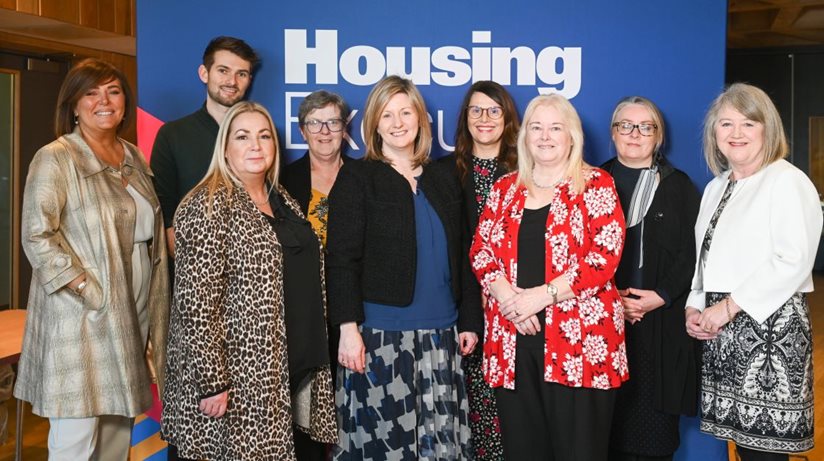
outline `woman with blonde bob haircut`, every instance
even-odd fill
[[[319,241],[294,199],[277,183],[278,147],[275,125],[265,107],[252,102],[241,102],[232,107],[222,121],[208,174],[183,200],[174,218],[177,258],[167,366],[168,382],[163,398],[162,436],[175,446],[181,459],[208,459],[212,460],[263,459],[302,460],[323,459],[325,446],[297,441],[335,442],[336,430],[325,317],[324,263]],[[254,424],[255,436],[249,437],[250,421]]]
[[[393,97],[399,94],[405,94],[409,100],[409,105],[408,109],[414,111],[420,123],[412,148],[411,163],[415,168],[429,163],[432,141],[431,125],[428,121],[428,115],[422,95],[412,81],[396,76],[389,76],[377,84],[370,94],[364,111],[363,126],[363,132],[367,138],[365,158],[371,160],[376,160],[388,163],[392,162],[384,155],[383,138],[378,129],[383,109]]]
[[[422,97],[411,81],[390,75],[376,84],[367,100],[363,124],[368,153],[365,159],[344,164],[329,196],[330,209],[328,235],[328,280],[331,324],[340,328],[336,397],[340,430],[335,459],[472,459],[465,384],[460,355],[473,352],[482,326],[479,293],[472,280],[466,253],[468,238],[462,207],[461,188],[455,176],[439,162],[427,162],[431,141],[430,126]]]
[[[624,219],[612,178],[604,171],[583,162],[583,133],[580,120],[573,106],[559,94],[535,97],[525,111],[518,139],[519,170],[499,178],[491,190],[478,224],[469,257],[488,302],[485,309],[484,368],[486,381],[495,389],[502,434],[505,459],[606,460],[612,413],[617,388],[628,379],[621,300],[613,279],[623,248]]]
[[[706,161],[717,175],[705,188],[695,229],[696,266],[686,307],[686,333],[703,342],[701,381],[701,430],[724,440],[734,441],[741,460],[788,460],[788,454],[812,449],[814,417],[812,353],[812,337],[806,293],[813,291],[812,269],[822,228],[822,216],[818,193],[807,175],[782,158],[789,152],[778,112],[769,97],[757,87],[736,82],[718,96],[705,118],[704,140]]]

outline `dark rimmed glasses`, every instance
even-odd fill
[[[653,123],[649,123],[643,122],[638,124],[634,124],[630,122],[626,121],[622,121],[613,123],[613,127],[617,128],[618,133],[622,135],[629,135],[637,128],[639,132],[642,136],[652,136],[655,132],[658,126]]]
[[[309,120],[304,122],[303,125],[309,133],[316,134],[321,132],[324,126],[331,132],[339,132],[343,130],[345,126],[344,120],[340,119],[331,119],[326,121],[314,120]]]
[[[476,106],[472,105],[473,106],[468,106],[468,114],[470,118],[475,119],[481,118],[485,111],[487,115],[490,119],[500,119],[503,115],[503,111],[502,107],[497,106],[485,107]]]

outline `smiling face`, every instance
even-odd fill
[[[329,130],[328,126],[322,124],[320,133],[311,133],[306,126],[301,126],[301,132],[308,145],[310,155],[326,159],[340,156],[342,143],[346,129],[337,132],[333,132]],[[306,115],[305,122],[317,121],[322,122],[342,119],[340,110],[335,104],[330,104],[322,108],[313,110]]]
[[[202,64],[197,71],[202,82],[206,84],[207,90],[207,96],[211,101],[229,108],[243,98],[251,82],[251,66],[250,62],[227,50],[220,50],[214,53],[214,62],[209,70]]]
[[[382,152],[391,153],[398,155],[411,155],[414,150],[414,144],[419,128],[419,118],[410,97],[405,93],[397,93],[390,98],[386,105],[380,113],[377,131],[382,140]]]
[[[715,125],[715,138],[718,148],[726,159],[738,178],[743,178],[755,172],[760,168],[763,158],[763,150],[765,138],[765,129],[762,123],[749,119],[744,115],[730,106],[723,106],[718,113],[718,119]]]
[[[119,80],[115,79],[88,89],[77,102],[74,110],[78,124],[83,132],[109,132],[116,133],[125,113],[126,97]]]
[[[647,168],[651,166],[656,142],[656,136],[643,136],[637,126],[628,135],[620,134],[617,127],[612,127],[612,139],[616,148],[619,161],[623,164],[632,168]],[[616,122],[627,122],[634,125],[638,125],[644,123],[653,125],[655,122],[649,110],[645,106],[638,104],[629,104],[620,111],[616,118]]]
[[[261,180],[275,160],[275,139],[268,119],[260,112],[245,112],[236,116],[230,125],[225,152],[227,164],[239,179],[246,184]]]
[[[486,158],[485,153],[491,153],[493,157],[500,151],[500,147],[505,121],[505,115],[497,119],[490,118],[487,111],[483,111],[480,118],[472,118],[467,111],[467,124],[469,132],[473,140],[475,156],[476,155]],[[471,97],[468,105],[484,108],[501,107],[498,103],[484,93],[478,92],[474,92]]]
[[[547,105],[541,105],[536,107],[526,127],[526,146],[536,165],[547,167],[555,167],[565,163],[569,158],[573,142],[568,128],[560,111],[553,106]]]

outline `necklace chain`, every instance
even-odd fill
[[[533,168],[532,181],[533,185],[540,189],[552,189],[560,183],[563,178],[563,174],[557,179],[549,185],[541,184],[537,182],[535,178],[534,170]]]

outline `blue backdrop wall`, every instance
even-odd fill
[[[139,142],[148,156],[158,124],[192,113],[203,103],[206,94],[196,72],[205,46],[214,35],[233,35],[244,39],[260,53],[263,62],[255,74],[249,98],[267,105],[276,121],[287,161],[297,159],[306,149],[297,127],[297,109],[303,95],[321,88],[341,93],[355,111],[350,130],[349,155],[362,157],[361,111],[371,86],[386,73],[406,74],[418,84],[426,100],[437,141],[432,154],[439,157],[452,149],[457,106],[473,81],[493,79],[509,88],[521,112],[532,97],[543,92],[560,92],[570,99],[581,115],[586,134],[585,151],[587,161],[597,165],[611,157],[609,122],[614,104],[623,96],[638,94],[650,98],[662,108],[667,124],[667,155],[676,166],[686,171],[701,189],[710,176],[701,154],[700,138],[703,113],[724,84],[726,2],[715,0],[668,1],[522,0],[499,1],[473,0],[395,2],[310,0],[293,2],[191,0],[166,2],[142,1],[137,3],[139,112]],[[723,460],[722,448],[696,433],[694,420],[677,459]]]
[[[363,142],[360,134],[361,110],[372,84],[387,73],[411,75],[424,94],[437,136],[432,155],[439,156],[452,149],[457,106],[471,82],[491,78],[508,87],[522,111],[530,99],[541,92],[557,91],[570,98],[582,117],[586,134],[586,159],[595,165],[611,157],[608,122],[615,102],[625,95],[642,94],[659,104],[668,122],[668,155],[675,165],[687,171],[701,187],[709,175],[700,153],[700,134],[703,112],[724,83],[726,1],[698,0],[687,2],[516,0],[506,2],[486,1],[349,2],[318,0],[307,2],[244,1],[230,4],[213,0],[169,2],[145,1],[137,5],[139,105],[145,115],[167,122],[196,110],[206,95],[196,73],[205,45],[215,35],[233,35],[247,40],[262,56],[249,97],[268,106],[278,126],[288,162],[300,156],[305,148],[296,124],[298,104],[305,94],[321,87],[342,94],[356,112],[350,130],[350,156],[363,156]],[[154,139],[150,130],[141,133],[142,145]]]

